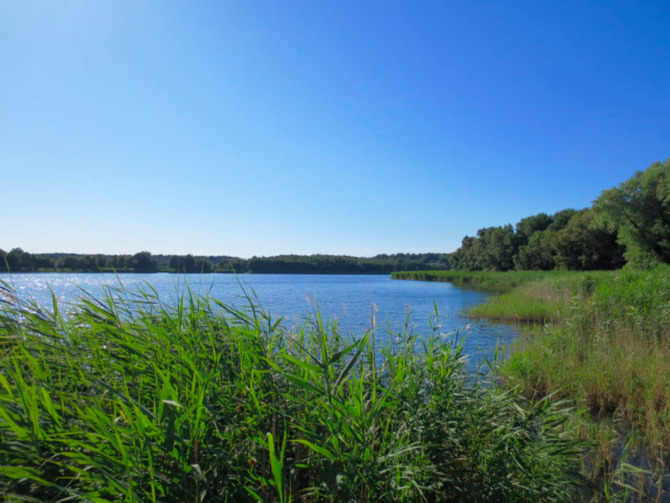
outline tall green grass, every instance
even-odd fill
[[[285,327],[262,311],[249,295],[247,308],[236,309],[213,299],[186,293],[174,304],[165,304],[151,288],[139,292],[110,287],[102,301],[84,295],[66,315],[56,299],[47,307],[19,299],[7,284],[0,285],[0,497],[5,501],[127,501],[132,502],[237,501],[446,501],[574,501],[580,445],[566,424],[569,414],[566,404],[547,399],[530,402],[513,390],[505,390],[467,375],[460,340],[437,333],[422,339],[412,333],[394,334],[395,344],[378,349],[372,330],[355,340],[340,334],[336,323],[322,320],[318,312],[300,328]]]
[[[398,279],[428,281],[437,281],[448,282],[463,287],[474,287],[478,289],[497,292],[509,290],[518,286],[541,279],[563,276],[566,272],[558,271],[511,271],[507,272],[491,271],[459,271],[452,270],[448,271],[401,271],[391,273],[392,279]]]
[[[601,274],[590,278],[589,292],[582,295],[571,295],[562,312],[559,322],[523,339],[505,367],[511,379],[523,386],[527,393],[543,394],[558,391],[561,395],[579,397],[594,413],[622,418],[630,425],[644,433],[650,450],[659,455],[670,450],[670,323],[670,268],[662,267],[649,271],[624,271]]]
[[[568,309],[572,305],[578,305],[592,295],[594,287],[611,276],[611,272],[569,272],[554,272],[550,275],[526,275],[515,281],[507,279],[500,284],[513,285],[505,287],[502,292],[490,299],[485,303],[474,306],[467,313],[471,318],[485,318],[490,320],[517,323],[539,323],[556,322],[569,316]]]
[[[589,474],[595,486],[606,484],[616,473],[616,467],[620,465],[621,443],[633,438],[631,449],[638,461],[637,466],[646,468],[647,472],[628,473],[626,487],[637,487],[643,495],[636,501],[660,501],[670,482],[666,469],[670,442],[670,267],[662,267],[649,271],[619,271],[592,277],[583,295],[571,295],[556,322],[528,332],[518,343],[502,370],[509,384],[519,387],[527,396],[543,397],[550,393],[560,398],[570,398],[590,411],[591,421],[582,422],[582,436],[596,446],[590,457]]]
[[[485,303],[470,308],[466,314],[473,318],[484,318],[490,320],[517,323],[543,323],[557,320],[562,317],[562,312],[572,298],[582,299],[590,295],[595,285],[612,273],[605,271],[578,272],[574,271],[511,271],[507,272],[489,271],[476,271],[472,272],[460,271],[415,271],[393,273],[392,278],[399,279],[448,282],[463,288],[472,288],[496,294]]]
[[[531,400],[551,396],[557,399],[571,400],[577,410],[584,410],[573,417],[573,424],[591,447],[586,453],[584,474],[596,501],[659,501],[670,486],[670,479],[665,468],[670,450],[670,267],[664,266],[648,271],[623,270],[618,271],[574,272],[563,271],[494,273],[436,272],[398,274],[405,279],[428,279],[497,289],[498,294],[467,312],[470,316],[508,322],[535,322],[523,328],[524,335],[509,352],[499,371],[507,385],[520,390]],[[627,463],[626,453],[637,462]]]

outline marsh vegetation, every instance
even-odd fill
[[[590,447],[585,450],[584,475],[595,492],[595,499],[636,498],[642,501],[660,501],[669,481],[665,468],[670,445],[670,279],[670,266],[661,266],[645,271],[628,269],[616,271],[574,272],[425,272],[396,274],[397,278],[444,281],[492,289],[500,292],[485,303],[474,307],[468,312],[471,317],[523,323],[524,334],[507,353],[497,372],[507,387],[519,390],[532,401],[537,399],[570,400],[576,411],[571,423]],[[630,487],[624,496],[612,490],[611,484],[622,477]],[[630,464],[622,453],[637,461]]]
[[[213,299],[185,292],[177,303],[166,304],[150,289],[138,292],[111,286],[102,300],[84,295],[67,316],[55,298],[50,307],[22,300],[4,283],[0,316],[0,456],[0,494],[5,501],[460,501],[572,501],[581,482],[578,476],[580,442],[566,425],[570,416],[568,405],[548,399],[530,400],[515,390],[508,390],[466,372],[461,340],[454,334],[444,335],[437,326],[431,336],[420,337],[410,332],[393,334],[383,347],[373,330],[353,338],[340,335],[337,324],[323,320],[317,310],[307,324],[291,330],[263,313],[250,295],[246,308],[232,308]]]

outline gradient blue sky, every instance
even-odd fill
[[[31,252],[130,253],[141,251],[241,256],[322,253],[364,255],[399,252],[454,251],[463,236],[483,227],[513,223],[531,214],[588,206],[600,193],[670,153],[670,2],[597,1],[289,1],[209,1],[177,2],[134,0],[0,0],[0,185],[4,218],[0,232],[0,249],[19,247]]]

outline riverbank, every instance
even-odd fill
[[[549,396],[553,399],[568,399],[589,413],[580,416],[582,435],[600,450],[590,468],[593,477],[597,478],[599,471],[612,471],[620,459],[619,432],[623,429],[637,439],[638,446],[654,464],[659,476],[663,477],[664,460],[670,447],[670,295],[670,267],[660,267],[650,271],[623,271],[578,273],[564,272],[456,273],[428,272],[393,275],[403,279],[424,279],[505,289],[505,293],[493,296],[489,302],[470,310],[470,316],[511,321],[533,321],[499,370],[507,385],[520,389],[530,399]]]
[[[322,320],[318,312],[301,328],[289,329],[265,314],[249,297],[247,309],[237,309],[186,291],[178,302],[165,304],[152,289],[141,293],[111,286],[102,300],[84,297],[66,317],[57,300],[46,306],[19,299],[6,283],[0,284],[0,298],[0,498],[6,501],[191,501],[461,501],[465,502],[508,501],[574,501],[581,481],[577,478],[579,442],[574,431],[564,427],[570,410],[548,400],[530,401],[524,396],[472,378],[465,368],[462,340],[436,331],[423,339],[409,332],[392,334],[389,345],[382,348],[375,332],[364,333],[355,341],[340,334],[336,323]]]

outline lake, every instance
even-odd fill
[[[145,288],[150,284],[165,302],[173,302],[187,286],[195,293],[210,296],[230,305],[242,306],[247,303],[243,296],[243,288],[249,293],[254,292],[262,308],[274,317],[284,317],[283,324],[293,326],[306,322],[318,306],[324,319],[337,320],[342,333],[354,336],[361,335],[372,326],[372,317],[375,317],[378,339],[383,340],[394,332],[402,332],[408,319],[414,333],[426,335],[435,327],[444,335],[455,333],[465,337],[465,351],[470,357],[472,370],[483,356],[491,357],[497,345],[507,345],[520,333],[516,327],[466,319],[462,312],[468,307],[484,302],[489,295],[481,292],[460,289],[448,283],[393,280],[384,275],[307,275],[259,274],[235,276],[226,274],[125,274],[117,276],[113,274],[60,273],[16,274],[0,273],[0,278],[13,286],[18,296],[25,299],[31,298],[46,306],[51,304],[51,291],[65,304],[71,303],[85,291],[95,296],[102,295],[104,287],[118,285],[120,280],[127,289]]]

